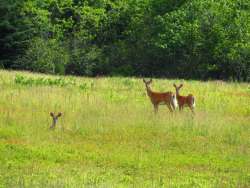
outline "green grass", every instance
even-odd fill
[[[151,187],[250,187],[250,86],[246,83],[204,82],[195,81],[154,79],[152,86],[154,90],[161,91],[174,90],[173,83],[185,83],[180,93],[184,95],[191,93],[196,97],[196,116],[192,116],[187,108],[181,113],[177,111],[171,115],[166,106],[161,106],[158,114],[154,115],[152,106],[147,96],[142,80],[133,78],[103,78],[97,79],[73,77],[58,77],[20,72],[14,72],[0,71],[0,187]],[[48,113],[52,111],[63,113],[55,130],[49,130],[51,119]]]

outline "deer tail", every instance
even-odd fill
[[[192,98],[192,106],[195,107],[195,99],[193,95]]]

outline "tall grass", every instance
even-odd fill
[[[174,90],[172,83],[185,83],[180,93],[184,95],[191,93],[196,97],[196,115],[192,116],[188,109],[170,114],[166,106],[161,106],[158,114],[154,115],[153,110],[145,91],[144,85],[140,79],[132,78],[103,78],[97,79],[73,77],[58,77],[20,72],[14,72],[0,71],[0,187],[250,187],[250,86],[246,83],[204,82],[179,80],[166,80],[162,79],[154,80],[152,86],[154,90],[161,91]],[[55,130],[48,130],[52,119],[48,114],[52,111],[63,113]],[[61,80],[58,85],[56,80]]]

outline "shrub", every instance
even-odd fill
[[[31,70],[32,71],[45,73],[60,74],[64,74],[65,70],[65,66],[68,62],[69,60],[69,56],[65,48],[61,47],[58,42],[54,39],[50,39],[46,40],[39,38],[34,38],[31,42],[29,47],[24,56],[18,59],[16,63],[16,67],[27,70]]]
[[[93,82],[87,82],[89,83],[82,82],[78,84],[75,79],[69,78],[71,79],[65,79],[60,77],[58,78],[53,78],[37,77],[39,78],[29,77],[17,74],[14,81],[16,84],[28,86],[57,86],[61,87],[68,86],[75,86],[82,90],[86,91],[93,88],[94,85]]]

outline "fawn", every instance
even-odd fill
[[[180,84],[177,88],[176,84],[173,84],[173,86],[174,86],[176,90],[176,94],[179,108],[180,112],[185,106],[188,106],[192,112],[193,113],[194,113],[195,101],[195,99],[193,95],[191,94],[190,94],[187,96],[181,96],[179,92],[179,91],[183,86],[183,84]]]
[[[176,96],[174,93],[170,92],[165,92],[161,93],[159,92],[155,92],[151,90],[150,85],[152,83],[152,79],[151,79],[148,81],[147,82],[144,78],[143,81],[145,84],[147,92],[147,94],[151,101],[154,107],[154,112],[157,113],[158,111],[158,106],[162,104],[163,105],[167,105],[168,109],[169,107],[170,112],[173,112],[177,107],[178,106]]]
[[[50,115],[52,118],[52,126],[51,124],[50,129],[54,129],[56,125],[58,118],[63,114],[60,112],[56,115],[55,113],[51,112],[50,111]]]

